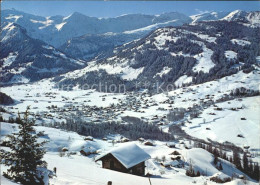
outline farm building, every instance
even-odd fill
[[[101,160],[102,162],[102,167],[104,168],[113,170],[121,172],[128,173],[141,176],[145,175],[145,161],[151,158],[152,157],[134,143],[129,143],[114,149],[103,155],[99,156],[96,160],[97,161]]]

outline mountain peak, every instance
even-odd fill
[[[74,12],[74,14],[73,12],[71,16],[87,16],[79,12]]]
[[[1,42],[5,42],[9,40],[11,38],[23,38],[27,36],[26,34],[26,30],[19,25],[15,23],[11,22],[7,22],[6,22],[4,27],[3,25],[3,28],[1,32],[2,37]]]
[[[82,17],[86,18],[84,17],[89,17],[79,12],[75,12],[73,13],[69,16],[68,15],[68,19],[73,18],[77,18]]]
[[[244,19],[245,17],[248,13],[244,11],[240,10],[236,10],[231,12],[229,14],[223,18],[222,19],[222,20],[233,21],[239,19]]]
[[[193,23],[201,21],[207,21],[218,20],[223,18],[229,14],[229,12],[225,12],[221,11],[220,12],[212,11],[211,12],[207,12],[194,15],[190,16],[190,18],[194,21],[192,21]]]

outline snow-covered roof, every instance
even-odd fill
[[[128,169],[142,162],[151,158],[151,156],[134,143],[128,143],[109,151],[109,152],[98,157],[96,160],[97,161],[106,156],[109,154],[113,155],[122,165]]]

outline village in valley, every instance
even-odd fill
[[[259,96],[242,98],[229,95],[234,86],[226,86],[216,93],[212,93],[213,89],[209,86],[216,87],[226,80],[232,83],[237,79],[236,75],[228,79],[192,86],[179,88],[173,91],[153,94],[146,91],[118,93],[105,93],[94,90],[83,90],[79,89],[67,90],[57,89],[51,81],[45,80],[35,83],[2,88],[2,92],[8,92],[11,97],[15,96],[17,101],[15,105],[6,106],[1,109],[1,122],[2,148],[5,142],[4,136],[13,132],[17,132],[18,125],[16,123],[17,113],[23,114],[26,107],[30,106],[30,118],[34,119],[36,124],[35,128],[40,136],[40,140],[48,140],[45,158],[49,165],[57,170],[57,176],[53,176],[50,180],[53,184],[62,184],[68,173],[73,176],[73,171],[77,164],[72,161],[78,161],[80,165],[87,164],[81,168],[88,170],[94,168],[97,172],[96,176],[91,173],[86,179],[79,177],[85,184],[93,180],[93,184],[104,183],[109,180],[116,184],[125,184],[121,182],[125,175],[118,172],[128,173],[146,177],[126,176],[130,183],[149,184],[148,177],[153,184],[161,184],[170,183],[172,178],[183,183],[206,183],[211,184],[217,181],[229,181],[233,182],[232,178],[238,181],[245,181],[245,174],[237,169],[229,160],[233,158],[233,151],[246,151],[252,165],[256,164],[259,159],[258,141],[256,140],[259,130],[254,130],[249,134],[247,128],[248,124],[243,127],[244,122],[253,118],[259,110]],[[246,81],[253,88],[258,88],[254,75],[247,74]],[[106,174],[107,170],[102,170],[102,167],[120,172],[111,171],[108,178],[100,180],[97,174],[102,173]],[[230,122],[235,119],[241,130],[236,130]],[[215,124],[227,124],[221,131]],[[68,168],[69,163],[73,163],[74,168]],[[222,133],[229,129],[227,135]],[[188,174],[189,179],[182,177]],[[238,86],[245,84],[237,82]],[[39,87],[44,87],[40,93]],[[129,124],[134,126],[127,128]]]

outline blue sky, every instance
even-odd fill
[[[43,16],[62,15],[67,16],[74,12],[79,12],[89,16],[100,17],[113,17],[118,16],[124,14],[136,13],[151,14],[159,14],[165,12],[171,12],[176,11],[188,15],[192,15],[208,11],[232,11],[238,9],[247,11],[260,10],[260,1],[249,2],[245,1],[206,1],[196,1],[198,2],[190,1],[3,1],[1,3],[1,9],[7,9],[14,8],[25,12]]]

